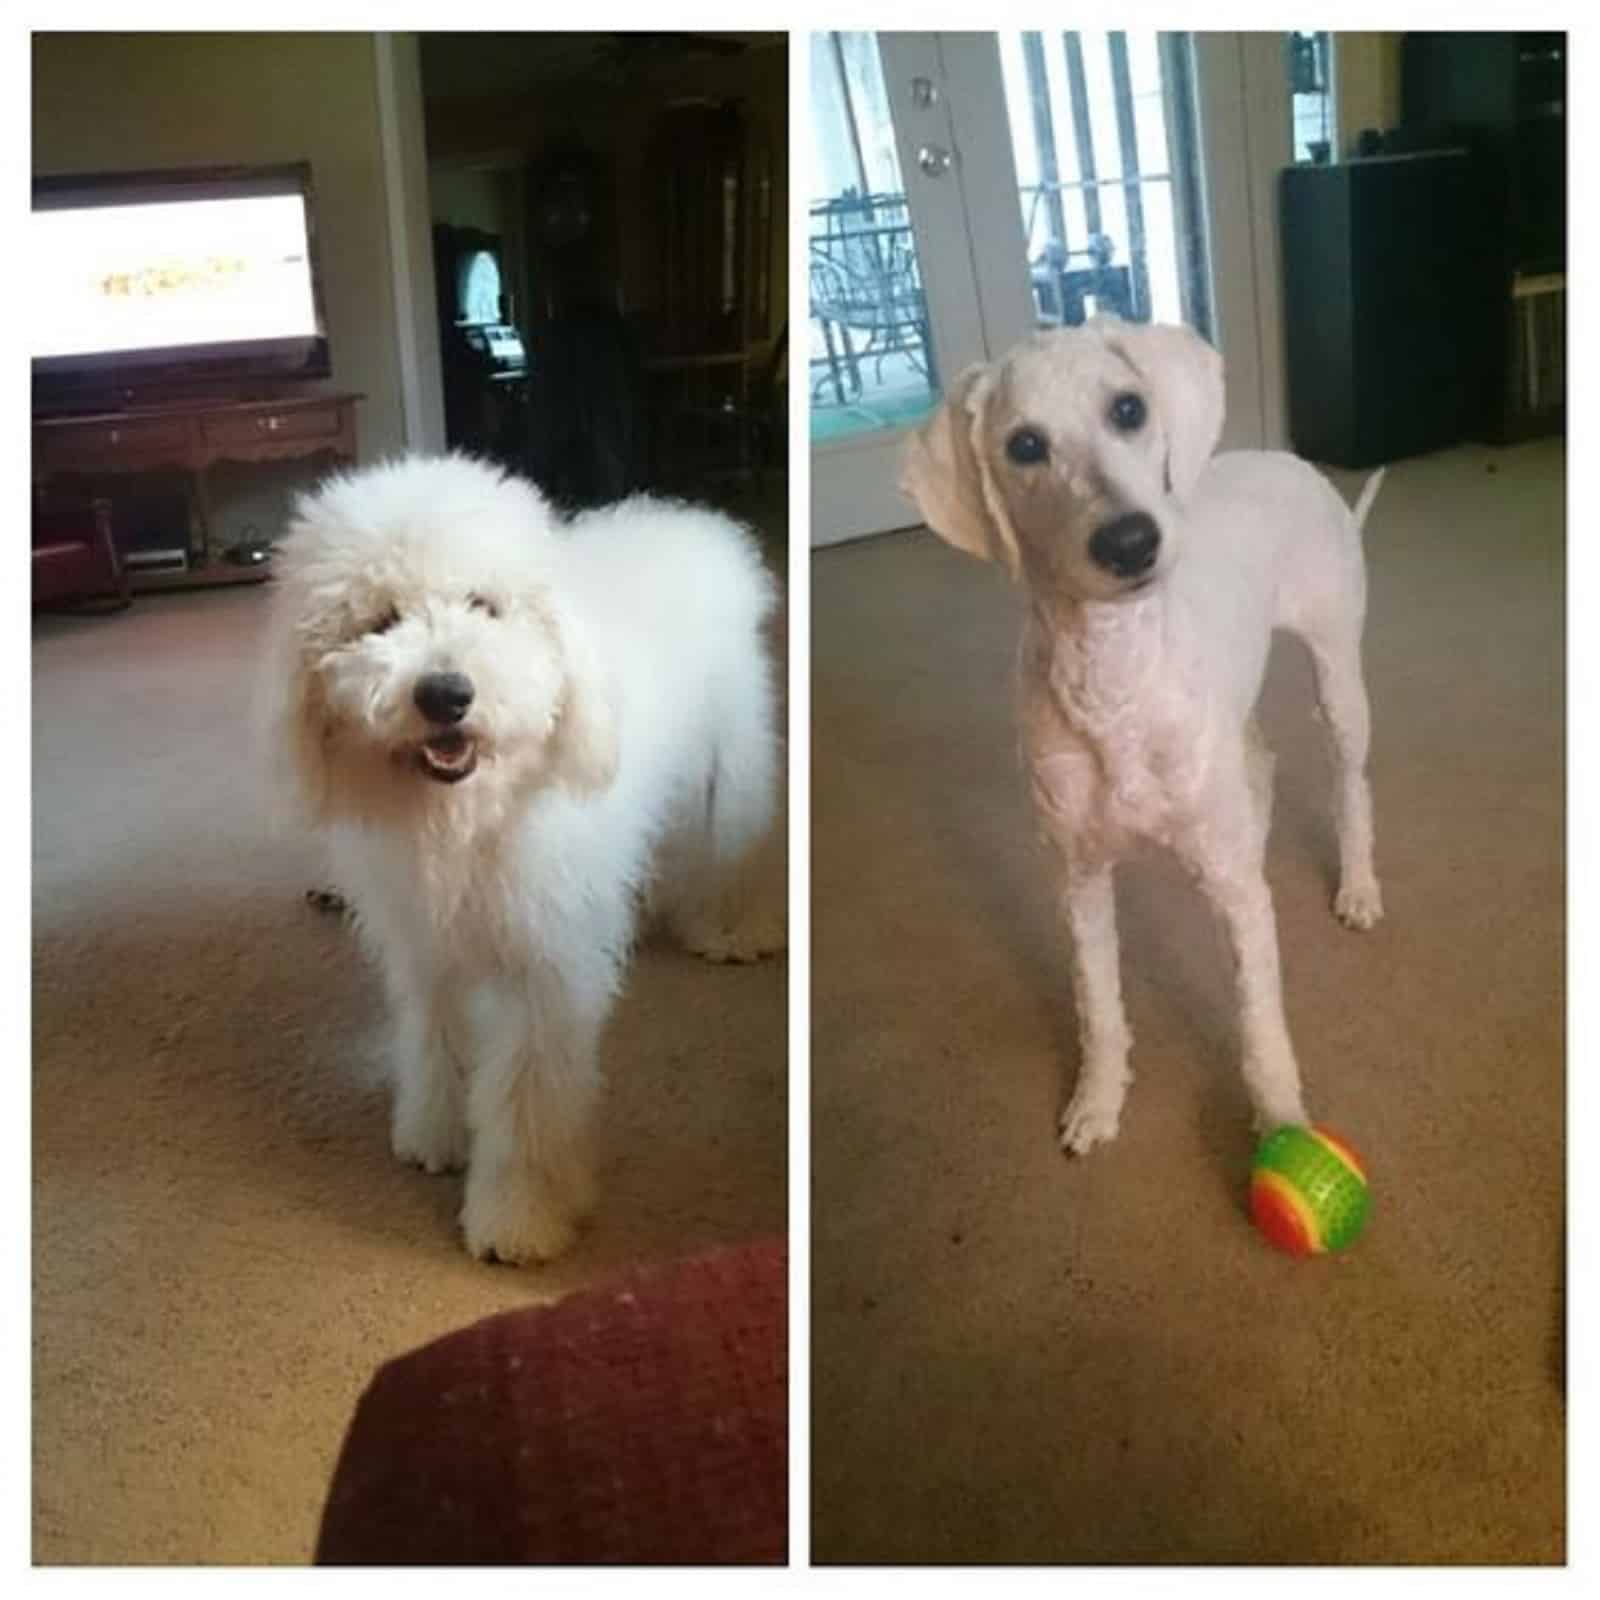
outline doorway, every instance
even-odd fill
[[[419,36],[420,83],[446,444],[524,472],[565,507],[610,503],[642,489],[767,509],[783,499],[787,363],[787,38],[782,33],[439,33]]]

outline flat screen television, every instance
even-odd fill
[[[35,177],[26,270],[29,281],[27,311],[35,411],[52,412],[130,406],[205,393],[249,393],[284,381],[326,378],[331,369],[318,268],[310,165],[295,164]]]

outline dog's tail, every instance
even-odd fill
[[[1372,474],[1364,485],[1352,514],[1358,533],[1362,530],[1372,505],[1379,491],[1387,469],[1381,466],[1377,471]]]

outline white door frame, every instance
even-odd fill
[[[1282,33],[1193,33],[1202,184],[1216,342],[1228,361],[1228,410],[1222,448],[1283,448],[1287,438],[1281,299],[1281,242],[1277,199],[1278,171],[1292,160],[1291,107]]]
[[[446,448],[444,413],[418,35],[411,33],[379,33],[373,34],[381,167],[383,177],[401,390],[404,441],[407,451],[438,454]]]
[[[1027,243],[1018,196],[1018,182],[1005,104],[1005,88],[997,33],[946,33],[937,37],[948,91],[960,192],[969,227],[963,240],[969,253],[984,252],[974,267],[979,318],[984,337],[984,359],[994,359],[1035,330],[1035,309],[1027,269]]]

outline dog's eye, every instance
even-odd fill
[[[1012,462],[1023,465],[1037,464],[1047,460],[1049,455],[1049,445],[1045,437],[1035,429],[1024,427],[1013,432],[1006,441],[1006,453]]]
[[[501,614],[500,607],[491,599],[479,594],[471,594],[468,603],[471,608],[482,612],[492,618],[498,619]]]
[[[1111,403],[1109,418],[1114,427],[1123,432],[1137,431],[1145,422],[1147,415],[1146,403],[1138,393],[1126,392],[1116,396]]]
[[[400,616],[396,608],[391,607],[369,626],[369,634],[383,634],[393,628],[400,620]]]

